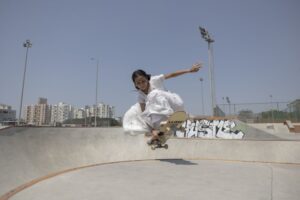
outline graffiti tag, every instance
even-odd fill
[[[244,133],[240,130],[236,129],[236,125],[234,121],[228,120],[208,120],[202,119],[204,120],[187,120],[182,126],[182,130],[177,130],[175,135],[178,137],[195,138],[214,138],[233,139],[242,139],[244,135]]]

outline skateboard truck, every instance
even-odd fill
[[[162,143],[161,139],[153,139],[155,140],[150,140],[148,141],[148,145],[150,145],[152,150],[155,150],[157,148],[163,148],[168,149],[168,144]],[[162,135],[161,137],[163,137]]]
[[[167,140],[174,134],[176,130],[180,129],[181,125],[185,122],[186,118],[186,113],[183,111],[179,111],[172,114],[172,115],[168,117],[167,121],[164,121],[160,123],[160,129],[158,134],[158,138],[154,139],[151,139],[147,142],[150,147],[151,145],[151,149],[154,150],[157,148],[163,148],[168,149],[168,144],[166,144]]]

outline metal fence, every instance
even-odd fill
[[[299,105],[291,105],[291,102],[269,102],[267,103],[246,103],[218,104],[217,106],[218,110],[217,115],[222,116],[234,116],[241,120],[241,121],[253,123],[280,123],[289,120],[293,122],[300,122],[300,112]]]

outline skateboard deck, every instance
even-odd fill
[[[168,149],[168,144],[166,144],[167,140],[178,130],[180,129],[182,124],[186,121],[187,117],[186,112],[182,111],[177,111],[169,116],[167,120],[160,123],[159,133],[158,135],[158,139],[150,140],[148,143],[149,146],[151,146],[151,149],[154,150],[157,148],[163,148]]]

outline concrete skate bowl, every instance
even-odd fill
[[[162,149],[152,150],[146,144],[146,139],[143,135],[133,136],[124,134],[122,128],[8,128],[10,129],[0,130],[0,168],[1,172],[0,181],[0,200],[11,199],[17,194],[45,180],[71,172],[103,165],[125,162],[131,162],[167,159],[200,160],[210,160],[233,161],[268,163],[273,163],[300,164],[300,145],[299,141],[278,140],[229,140],[207,139],[185,139],[181,138],[168,140],[169,150]]]

